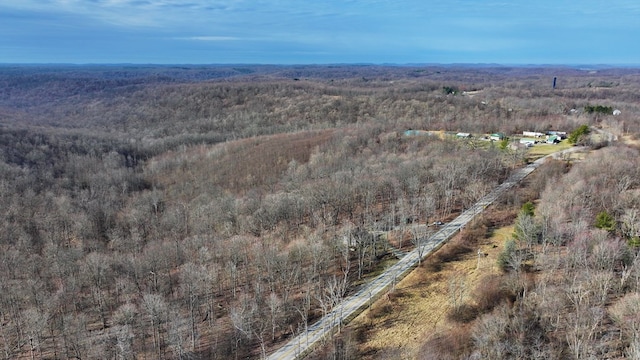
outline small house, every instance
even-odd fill
[[[415,136],[428,136],[430,135],[429,131],[423,130],[417,130],[409,129],[404,132],[404,135],[408,137]]]
[[[540,132],[527,131],[523,131],[522,135],[526,137],[540,138],[546,135]]]
[[[559,131],[547,131],[547,135],[551,136],[552,135],[556,135],[561,140],[565,138],[567,138],[567,132]]]
[[[549,144],[556,144],[560,142],[560,139],[558,135],[549,135],[546,140],[546,143]]]
[[[464,133],[460,132],[456,134],[456,137],[459,138],[471,138],[471,134],[469,133]]]

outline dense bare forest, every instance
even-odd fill
[[[321,316],[369,277],[394,260],[394,252],[413,246],[409,236],[384,236],[380,233],[401,233],[407,224],[446,221],[476,201],[527,160],[527,153],[473,138],[462,140],[448,134],[562,130],[570,132],[584,125],[603,128],[633,144],[640,131],[640,74],[632,69],[441,67],[360,66],[60,67],[0,66],[0,346],[3,358],[153,359],[160,358],[259,358]],[[636,320],[638,280],[638,155],[635,146],[620,144],[599,149],[585,160],[545,178],[536,209],[517,216],[518,233],[503,260],[509,301],[478,314],[451,358],[597,358],[639,353]],[[584,110],[598,106],[619,110],[619,116]],[[442,355],[436,347],[425,344],[424,356]],[[406,137],[408,129],[433,131]],[[551,85],[554,75],[559,79],[556,90]]]

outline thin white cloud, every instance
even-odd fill
[[[499,59],[546,54],[553,49],[552,59],[560,49],[580,47],[584,54],[591,54],[595,37],[605,44],[620,42],[622,35],[634,40],[640,33],[640,3],[636,0],[583,0],[578,7],[573,0],[482,0],[323,0],[319,1],[283,0],[0,0],[0,43],[32,41],[39,44],[43,34],[55,33],[72,51],[80,51],[69,44],[90,43],[69,40],[85,35],[97,39],[119,38],[113,43],[128,49],[152,48],[163,56],[175,56],[171,46],[182,49],[181,53],[203,54],[222,57],[236,51],[240,60],[257,61],[259,54],[265,54],[262,60],[304,54],[314,61],[312,54],[326,54],[326,59],[356,59],[373,61],[377,58],[407,61],[438,53],[459,55],[461,59],[472,59],[477,53]],[[0,50],[0,60],[6,56]],[[104,44],[94,41],[102,49]]]
[[[228,36],[193,36],[189,37],[176,37],[172,39],[181,40],[206,41],[216,42],[221,41],[235,41],[240,40],[240,38]]]
[[[70,14],[118,26],[131,27],[163,27],[173,23],[188,23],[200,14],[215,11],[222,11],[229,8],[226,4],[235,2],[195,0],[7,0],[0,3],[0,9],[40,12],[54,14]]]

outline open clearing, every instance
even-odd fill
[[[564,140],[557,144],[538,144],[530,148],[527,155],[535,160],[536,159],[550,154],[556,152],[568,149],[574,146],[567,141],[568,140]]]
[[[423,265],[400,281],[393,292],[374,303],[372,307],[359,315],[349,326],[357,335],[359,340],[363,340],[359,347],[364,359],[388,358],[415,359],[422,344],[435,334],[452,326],[448,321],[446,316],[451,307],[450,286],[453,281],[464,283],[466,288],[465,302],[470,302],[469,295],[483,277],[487,275],[501,273],[496,264],[498,255],[502,250],[504,242],[510,238],[513,231],[513,225],[494,230],[491,238],[481,241],[480,250],[487,256],[479,257],[475,252],[466,255],[461,260],[446,263],[440,271],[432,272]],[[440,251],[444,250],[450,244],[446,244]]]

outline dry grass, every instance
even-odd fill
[[[430,270],[426,267],[417,268],[397,285],[394,292],[374,303],[371,309],[364,312],[355,319],[349,326],[363,333],[360,345],[360,354],[366,359],[381,359],[391,352],[400,359],[417,359],[423,343],[431,341],[439,342],[438,337],[443,331],[461,327],[460,324],[451,322],[446,318],[452,307],[449,287],[454,279],[465,284],[465,302],[474,303],[471,298],[479,284],[488,276],[501,274],[495,262],[504,242],[513,234],[513,225],[494,230],[491,238],[480,242],[479,248],[483,255],[479,256],[475,250],[445,264],[436,272]],[[465,347],[463,336],[460,334],[460,346]],[[448,251],[445,246],[439,251]],[[453,333],[448,333],[447,337],[451,337]]]
[[[636,148],[640,147],[640,140],[637,135],[638,134],[631,134],[629,135],[624,135],[620,137],[620,140],[624,143],[628,145]]]
[[[530,158],[537,159],[555,152],[565,150],[571,148],[572,146],[566,139],[557,144],[538,144],[530,148],[527,154]]]

